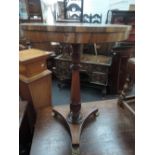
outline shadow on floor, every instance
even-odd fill
[[[52,99],[53,105],[57,105],[70,104],[70,94],[71,88],[70,90],[70,85],[65,85],[63,88],[59,88],[58,85],[58,80],[54,79],[52,81]],[[81,102],[100,101],[98,100],[100,100],[116,98],[116,94],[115,96],[107,96],[105,95],[104,97],[100,89],[93,88],[86,86],[88,87],[84,86],[81,86]]]

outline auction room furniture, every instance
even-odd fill
[[[89,14],[83,14],[83,20],[82,18],[83,23],[91,23],[91,15]]]
[[[123,89],[119,98],[118,103],[123,109],[127,109],[131,114],[135,116],[135,95],[132,95],[128,96],[128,94],[127,94],[129,90],[133,87],[135,80],[135,58],[130,58],[128,61],[127,71],[127,75],[125,83]]]
[[[108,56],[98,55],[83,54],[81,55],[81,59],[80,78],[81,82],[88,82],[88,83],[97,85],[102,86],[102,89],[108,85],[108,83],[109,69],[112,63],[112,57]],[[56,76],[59,80],[60,84],[60,86],[62,85],[64,81],[69,80],[70,82],[71,76],[71,71],[72,70],[68,69],[71,64],[71,57],[68,55],[60,55],[55,58],[56,66]]]
[[[30,103],[34,105],[33,106],[36,112],[39,108],[42,108],[46,106],[50,106],[52,101],[51,96],[51,71],[50,71],[47,69],[46,60],[51,53],[35,49],[26,49],[28,50],[23,50],[19,52],[19,79],[20,77],[19,84],[19,88],[20,98],[21,96],[22,100],[26,100]]]
[[[19,0],[19,15],[20,23],[27,22],[42,22],[43,20],[41,5],[41,1],[39,0]]]
[[[91,19],[91,23],[102,23],[102,14],[100,14],[100,15],[96,13],[97,14],[90,15],[92,16]]]
[[[83,12],[83,0],[65,0],[61,1],[57,1],[54,13],[55,15],[54,14],[56,22],[70,22],[77,23],[82,22]]]
[[[118,47],[113,47],[111,54],[112,52],[112,63],[110,71],[109,80],[109,87],[110,85],[109,93],[112,94],[119,94],[123,88],[123,86],[125,82],[127,73],[127,69],[128,59],[133,56],[134,47],[130,46],[116,46]]]
[[[102,23],[102,14],[96,14],[98,13],[94,14],[83,14],[83,18],[82,22],[85,23]]]
[[[67,19],[78,20],[76,21],[82,22],[83,12],[83,0],[77,0],[79,1],[73,0],[64,0],[64,18]]]
[[[80,79],[79,75],[80,65],[80,58],[81,44],[93,43],[112,42],[121,41],[127,39],[131,28],[130,26],[122,25],[105,25],[91,24],[69,23],[56,23],[52,24],[38,23],[39,24],[33,23],[26,23],[21,25],[24,33],[25,37],[32,42],[35,41],[47,41],[62,42],[72,44],[72,63],[71,67],[72,71],[71,94],[70,108],[66,109],[62,107],[56,107],[52,110],[56,116],[61,116],[61,118],[65,121],[68,128],[70,132],[72,140],[72,145],[75,146],[79,146],[80,138],[81,131],[83,126],[91,115],[95,116],[97,114],[98,110],[97,108],[93,107],[81,107],[80,88]]]
[[[28,12],[29,22],[42,22],[43,20],[42,12],[41,5],[41,1],[39,0],[26,0],[27,8]]]
[[[132,28],[131,29],[128,39],[120,42],[113,48],[113,61],[111,69],[111,77],[115,77],[110,80],[111,82],[110,93],[113,94],[120,93],[120,92],[123,88],[124,83],[126,78],[126,69],[128,61],[129,58],[134,56],[135,50],[135,11],[117,10],[109,10],[107,14],[107,16],[106,23],[111,24],[118,24],[131,25]]]
[[[135,39],[135,11],[118,10],[109,10],[107,16],[106,23],[109,24],[120,24],[131,25],[132,28],[129,35],[128,40],[127,38],[126,42],[130,42],[134,43]]]
[[[24,154],[29,154],[30,149],[33,135],[35,120],[36,122],[36,117],[33,107],[26,101],[21,101],[20,99],[19,106],[19,150],[21,155]]]

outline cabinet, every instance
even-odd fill
[[[129,58],[133,56],[134,56],[135,50],[135,11],[114,10],[109,10],[107,14],[107,16],[106,23],[115,24],[120,24],[131,25],[132,27],[130,34],[127,40],[117,43],[117,45],[113,48],[112,52],[113,54],[113,60],[111,69],[110,82],[109,80],[110,88],[110,93],[114,94],[118,93],[123,89],[123,85],[125,81],[126,75],[127,63]]]
[[[88,82],[92,84],[103,86],[108,86],[108,83],[109,69],[111,65],[112,61],[112,57],[109,56],[97,55],[98,56],[86,54],[82,54],[81,57],[81,61],[80,66],[81,64],[80,73],[81,81],[84,82]],[[71,63],[71,57],[66,55],[60,55],[55,58],[56,64],[56,75],[57,77],[60,81],[69,80],[71,79],[71,70],[67,69],[70,67]]]
[[[22,155],[29,154],[30,149],[32,140],[33,134],[36,118],[36,113],[35,113],[33,108],[31,104],[30,104],[26,101],[20,101],[19,104],[19,154]]]
[[[20,0],[19,3],[20,4],[19,7],[20,24],[22,22],[42,22],[43,20],[41,5],[41,4],[40,0]]]
[[[29,13],[29,18],[30,22],[34,22],[32,21],[37,22],[42,22],[43,20],[41,7],[41,3],[40,0],[27,0],[28,11]]]
[[[19,56],[19,90],[20,96],[23,100],[27,100],[30,104],[33,104],[33,106],[36,112],[40,109],[46,106],[51,106],[52,99],[51,98],[51,84],[52,86],[51,79],[51,71],[50,71],[47,69],[46,60],[51,53],[35,49],[28,49],[26,50],[20,51]]]
[[[127,71],[127,66],[128,60],[131,56],[132,57],[133,52],[134,48],[133,50],[134,47],[127,46],[123,47],[122,46],[118,47],[114,47],[113,50],[113,54],[112,65],[110,69],[109,82],[110,88],[109,93],[112,94],[120,93],[120,92],[123,88],[123,86],[125,82]]]
[[[131,25],[132,27],[131,32],[130,30],[130,34],[127,40],[126,41],[130,42],[134,42],[135,40],[135,11],[131,11],[119,10],[109,10],[107,14],[106,24],[107,23],[114,24],[120,24]]]

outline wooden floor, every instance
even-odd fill
[[[135,149],[134,120],[127,115],[123,110],[119,108],[117,104],[117,100],[108,100],[97,102],[82,103],[82,107],[90,106],[99,108],[99,116],[95,119],[90,119],[83,130],[81,135],[80,144],[80,155],[135,155]],[[52,117],[52,111],[50,107],[48,107],[39,112],[37,119],[31,150],[31,155],[72,155],[72,150],[70,136],[68,133],[67,128],[61,123],[61,119],[57,119]],[[69,108],[69,105],[65,105],[64,108]]]

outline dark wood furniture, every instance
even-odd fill
[[[23,7],[18,9],[20,9],[19,14],[20,23],[29,22],[43,22],[43,17],[42,13],[41,4],[40,0],[20,0],[20,5],[21,3],[20,7]],[[24,18],[23,16],[24,14]]]
[[[111,53],[112,53],[112,65],[110,70],[109,81],[109,93],[112,94],[119,94],[123,88],[123,86],[125,82],[127,73],[127,69],[128,59],[133,56],[134,47],[130,46],[116,46],[118,47],[114,47]]]
[[[83,14],[83,18],[82,16],[83,20],[82,18],[83,23],[91,23],[91,15],[89,14]]]
[[[67,19],[75,20],[81,22],[82,22],[83,12],[83,0],[64,0],[64,18]]]
[[[109,10],[107,14],[107,16],[106,23],[109,24],[107,23],[114,24],[120,24],[131,25],[132,27],[131,32],[130,30],[130,34],[127,40],[125,41],[129,42],[133,42],[134,44],[135,38],[135,11],[131,11],[119,10]]]
[[[58,1],[56,4],[55,11],[54,15],[55,13],[55,18],[56,22],[62,22],[73,23],[77,23],[82,22],[83,12],[83,0],[66,0],[62,1]]]
[[[101,24],[102,22],[102,14],[96,14],[98,13],[94,14],[88,14],[90,15],[86,14],[83,14],[83,18],[82,22],[85,23],[97,23]]]
[[[25,101],[20,101],[19,104],[19,129],[21,126],[22,122],[25,115],[28,103]]]
[[[99,116],[95,119],[90,119],[85,125],[83,130],[81,134],[80,142],[80,146],[79,150],[73,148],[72,150],[70,135],[68,134],[68,130],[64,123],[62,119],[57,119],[51,115],[52,111],[51,107],[47,107],[41,110],[38,114],[31,148],[30,155],[70,155],[74,154],[78,154],[77,151],[81,155],[134,155],[135,151],[135,138],[134,134],[135,132],[135,128],[133,123],[131,119],[125,115],[123,111],[118,107],[117,102],[117,98],[112,100],[108,100],[93,102],[82,103],[82,109],[97,107],[99,110]],[[68,112],[69,108],[67,105],[59,107],[62,108]]]
[[[35,120],[36,122],[36,116],[33,108],[30,103],[29,105],[27,101],[20,101],[19,104],[19,151],[20,155],[24,155],[29,154],[30,149],[33,135]]]
[[[112,57],[108,56],[98,55],[82,54],[81,57],[80,78],[81,82],[85,83],[86,82],[88,83],[97,85],[102,86],[102,89],[104,89],[104,86],[108,86],[109,70],[110,67],[112,62]],[[69,80],[70,82],[71,76],[71,71],[72,70],[68,69],[71,64],[71,57],[68,55],[60,55],[55,58],[56,66],[56,76],[59,80],[62,85],[64,81]]]
[[[82,109],[82,112],[81,110],[80,87],[80,79],[79,75],[80,65],[80,58],[81,44],[94,43],[110,42],[114,42],[124,40],[128,38],[129,32],[131,28],[130,26],[120,25],[106,25],[84,24],[62,23],[60,24],[56,23],[52,25],[48,25],[40,23],[40,24],[27,23],[20,25],[22,26],[25,37],[31,41],[31,42],[36,41],[49,41],[62,42],[72,44],[72,63],[71,67],[72,71],[71,97],[70,107],[65,112],[63,108],[57,108],[53,109],[53,111],[56,115],[60,115],[65,121],[68,128],[69,128],[72,139],[72,146],[77,145],[78,147],[80,140],[80,136],[81,130],[86,121],[89,117],[89,116],[94,115],[98,112],[98,108],[86,109]]]
[[[32,22],[43,22],[43,17],[42,13],[41,4],[40,0],[26,0],[27,2],[28,11],[29,17],[29,21]]]
[[[131,89],[132,88],[135,81],[135,58],[130,58],[128,61],[127,71],[127,75],[125,83],[123,89],[119,98],[118,101],[119,106],[120,106],[124,109],[128,110],[130,114],[131,113],[134,117],[135,115],[135,95],[132,95],[128,96],[128,92],[130,88]]]
[[[52,53],[34,49],[28,49],[19,52],[19,90],[20,96],[23,100],[27,100],[31,105],[32,103],[35,110],[36,111],[41,108],[47,106],[51,106],[52,101],[51,96],[51,71],[48,70],[46,65],[46,61],[47,57]]]
[[[122,41],[118,43],[117,44],[113,49],[112,54],[113,52],[113,61],[111,71],[111,77],[110,81],[111,85],[109,92],[112,94],[120,93],[120,92],[123,88],[124,83],[126,78],[126,71],[128,59],[133,56],[134,56],[135,50],[135,11],[116,10],[109,10],[107,14],[107,16],[106,23],[115,24],[120,24],[131,25],[132,29],[131,28],[130,34],[127,40]],[[113,78],[114,77],[116,78]]]
[[[93,14],[95,15],[91,15],[91,23],[102,23],[102,14],[98,15],[100,14]]]

